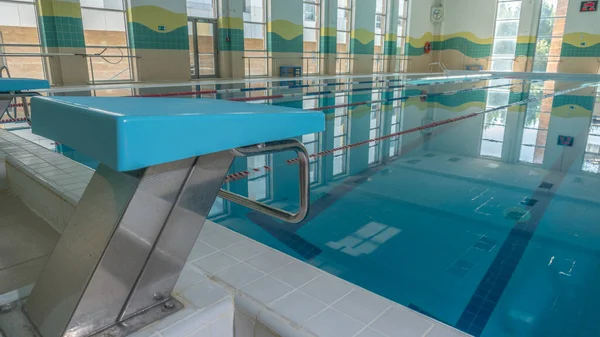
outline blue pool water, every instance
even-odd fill
[[[545,106],[533,101],[526,106],[491,112],[430,129],[418,131],[317,157],[311,161],[311,208],[307,219],[299,224],[288,224],[222,200],[217,201],[211,212],[211,220],[381,295],[476,336],[492,337],[515,336],[539,337],[600,336],[599,310],[600,252],[600,179],[599,173],[600,151],[600,109],[595,109],[595,95],[574,92],[544,100]],[[424,101],[418,97],[372,104],[341,107],[326,110],[326,130],[320,134],[299,136],[311,154],[332,149],[540,95],[542,83],[482,90],[475,87],[508,82],[477,82],[349,92],[327,95],[258,100],[253,103],[306,108],[349,104],[364,101],[411,96],[470,88],[475,90],[427,97]],[[227,183],[227,189],[291,211],[298,208],[297,166],[284,163],[294,155],[285,153],[259,157],[235,159],[231,172],[269,165],[273,170],[252,173],[248,178]],[[209,95],[214,98],[250,97],[321,90],[313,88]],[[559,145],[559,136],[574,137],[573,147]],[[550,81],[554,85],[569,88],[581,83]],[[370,88],[369,83],[336,90]],[[217,89],[246,87],[239,85],[218,85]],[[188,86],[168,91],[190,91]],[[253,83],[255,87],[271,85],[267,83]]]

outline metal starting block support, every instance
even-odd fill
[[[308,212],[309,164],[307,150],[296,140],[279,140],[322,131],[324,127],[324,115],[320,112],[296,110],[282,107],[202,99],[83,97],[32,98],[32,109],[36,114],[32,132],[67,145],[101,162],[83,195],[71,219],[24,306],[23,310],[41,337],[125,336],[184,307],[170,295],[217,195],[289,222],[300,222]],[[220,189],[234,157],[289,151],[297,151],[300,163],[300,210],[295,215]]]

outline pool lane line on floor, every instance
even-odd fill
[[[570,156],[568,162],[564,162],[565,153],[564,148],[562,153],[542,179],[540,184],[529,198],[537,200],[536,204],[532,206],[524,206],[531,215],[530,219],[524,222],[516,221],[484,276],[480,282],[455,326],[457,328],[476,337],[481,335],[513,275],[531,240],[538,226],[561,184],[569,170],[559,171],[566,164],[569,169],[579,156]],[[588,133],[586,128],[576,135],[576,139],[581,139]]]
[[[245,88],[219,89],[180,92],[149,94],[144,94],[120,97],[173,97],[199,95],[251,92],[258,91],[290,89],[298,89],[318,87],[353,85],[376,84],[381,83],[404,82],[404,84],[395,86],[391,86],[391,88],[414,87],[451,84],[471,83],[481,81],[505,79],[507,77],[495,77],[483,76],[472,76],[459,79],[421,80],[410,80],[406,81],[400,79],[369,81],[341,82],[328,83],[310,84],[292,85],[265,87]],[[23,103],[9,104],[8,108],[15,107],[23,107]],[[384,88],[386,87],[370,87],[371,89]]]

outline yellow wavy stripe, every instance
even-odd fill
[[[243,30],[243,19],[238,17],[219,17],[218,20],[218,28],[225,29],[238,29]]]
[[[535,43],[536,41],[536,36],[518,36],[517,39],[517,43]]]
[[[566,118],[584,117],[589,119],[593,112],[578,105],[564,105],[566,106],[554,107],[552,108],[551,115]]]
[[[508,112],[525,112],[527,107],[526,105],[515,105],[517,106],[512,106],[507,109]]]
[[[457,37],[464,38],[472,42],[474,42],[478,44],[492,44],[493,40],[493,37],[483,38],[477,36],[473,33],[469,32],[457,32],[457,33],[441,35],[435,37],[437,42],[438,41],[442,41]]]
[[[323,36],[337,36],[337,28],[335,27],[321,27],[320,31],[320,35]]]
[[[462,112],[470,108],[485,109],[485,102],[467,102],[458,106],[447,106],[437,102],[421,102],[419,98],[410,98],[404,103],[406,108],[409,106],[418,108],[420,110],[424,110],[430,108],[443,109],[447,111],[458,112]]]
[[[374,32],[368,31],[369,30],[362,28],[358,28],[360,29],[352,30],[351,33],[351,38],[357,39],[360,43],[365,44],[367,44],[374,41]]]
[[[291,40],[303,34],[303,25],[298,25],[291,22],[287,20],[275,20],[268,23],[268,32],[275,33],[283,38],[287,40]]]
[[[385,41],[397,41],[397,34],[385,34]]]
[[[72,2],[56,0],[42,0],[38,2],[38,8],[40,12],[40,16],[55,16],[77,18],[81,18],[81,10],[79,2]]]
[[[179,28],[187,25],[187,13],[176,13],[160,7],[148,5],[149,6],[140,6],[131,8],[127,10],[128,21],[141,24],[153,30],[154,31],[163,33],[172,31]],[[166,30],[162,31],[158,30],[158,26],[164,26]]]
[[[419,48],[423,48],[426,42],[432,42],[434,37],[432,33],[430,32],[426,32],[420,37],[413,37],[409,36],[407,37],[407,41],[412,47]]]
[[[581,32],[573,33],[565,34],[564,37],[563,42],[567,43],[580,48],[590,47],[600,43],[600,34],[593,34]]]

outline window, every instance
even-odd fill
[[[397,53],[396,72],[406,72],[405,51],[405,46],[407,30],[408,15],[408,0],[398,0],[399,2],[398,22],[397,33]]]
[[[252,171],[248,177],[248,197],[254,200],[263,201],[270,198],[270,171],[264,170],[257,172]],[[270,155],[258,155],[258,156],[247,157],[247,165],[249,169],[256,168],[262,168],[269,165],[270,159]]]
[[[352,25],[352,17],[351,0],[338,0],[337,19],[337,44],[336,48],[337,52],[336,61],[336,70],[337,74],[348,74],[350,70],[351,55],[350,54],[350,40]]]
[[[568,0],[543,0],[541,8],[534,58],[533,71],[546,72],[556,72],[559,64],[565,23]],[[548,129],[553,103],[553,96],[541,101],[529,103],[527,107],[521,144],[520,161],[535,164],[542,164],[544,158]],[[547,81],[543,83],[532,83],[529,92],[529,98],[540,97],[545,92],[554,91],[555,81]]]
[[[600,98],[600,92],[597,91],[596,96],[596,102],[590,125],[586,147],[584,154],[584,158],[582,170],[586,172],[593,173],[597,174],[600,173],[600,109],[596,108],[599,106]]]
[[[374,43],[373,72],[375,73],[379,72],[380,73],[384,71],[384,64],[385,60],[384,53],[385,33],[386,33],[385,27],[386,21],[386,0],[377,0],[376,3],[375,28]]]
[[[521,1],[517,1],[499,0],[496,20],[496,26],[492,48],[491,63],[491,70],[498,71],[512,71],[515,54],[521,9]],[[482,139],[480,146],[480,155],[495,158],[501,158],[502,156],[504,134],[505,132],[507,109],[496,110],[485,114],[483,125]],[[510,91],[510,87],[502,87],[487,90],[486,109],[503,106],[509,103]],[[496,84],[504,83],[506,80],[492,81]]]
[[[317,153],[321,151],[320,138],[320,133],[314,133],[302,136],[302,141],[308,152],[309,156],[310,170],[309,172],[311,185],[318,184],[320,181],[320,159],[315,157],[310,157],[312,155]],[[310,109],[318,106],[318,97],[313,99],[307,99],[303,100],[303,109]]]
[[[499,0],[497,14],[493,46],[492,47],[491,70],[496,71],[512,71],[516,48],[521,8],[521,1],[517,1]]]
[[[553,99],[551,97],[543,100],[529,103],[526,109],[523,133],[520,152],[520,161],[535,164],[542,164],[544,156],[548,130],[548,126],[550,121]],[[532,83],[529,90],[529,98],[540,98],[543,94],[545,85],[549,85],[549,83]]]
[[[320,0],[304,0],[304,11],[303,52],[303,74],[320,74],[320,58],[319,54],[320,50],[320,10],[321,12]]]
[[[37,15],[35,5],[33,0],[28,1],[24,0],[21,2],[0,0],[0,53],[41,53],[41,46],[38,31]],[[43,60],[41,57],[0,57],[0,67],[6,64],[12,77],[18,77],[42,79],[46,78]]]
[[[267,44],[266,33],[267,29],[266,22],[266,4],[265,0],[244,0],[244,11],[243,15],[244,27],[244,50],[245,72],[246,76],[266,76],[268,63],[267,52]]]
[[[348,107],[343,107],[339,108],[336,108],[334,114],[334,148],[346,146],[348,142],[348,122],[349,124],[348,115]],[[347,163],[348,165],[347,157],[348,153],[347,149],[342,149],[333,152],[333,177],[338,177],[347,174]],[[341,93],[335,95],[335,105],[348,104],[348,93]]]
[[[375,139],[381,135],[381,125],[382,107],[381,103],[372,103],[371,106],[370,120],[369,133],[369,139]],[[379,164],[380,160],[380,154],[381,150],[380,141],[374,141],[369,142],[368,161],[368,165],[374,165]],[[380,101],[382,98],[382,91],[379,90],[371,94],[372,96],[371,101]]]
[[[81,0],[81,10],[87,54],[98,55],[98,57],[90,57],[88,61],[89,77],[92,82],[130,80],[132,79],[130,52],[128,45],[126,26],[126,18],[124,6],[122,0]]]
[[[393,112],[391,118],[391,123],[390,134],[394,134],[400,132],[402,125],[402,116],[403,102],[399,99],[393,101]],[[389,157],[395,157],[400,155],[401,140],[401,136],[395,136],[390,139]],[[402,89],[394,89],[393,96],[395,98],[400,98],[402,95]]]
[[[215,18],[216,14],[216,7],[213,0],[186,0],[187,4],[187,12],[188,16],[192,17],[203,18]]]
[[[536,47],[534,59],[533,71],[542,72],[556,72],[559,64],[566,19],[566,11],[569,0],[543,0],[541,9],[536,42]]]

